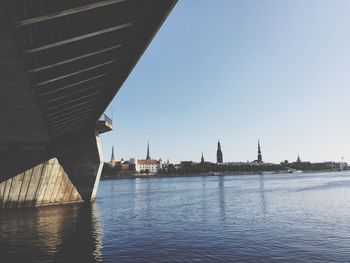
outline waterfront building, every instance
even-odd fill
[[[261,149],[260,145],[260,141],[258,139],[258,151],[257,162],[259,163],[263,163],[262,158]]]
[[[130,159],[127,161],[122,161],[120,165],[120,172],[135,172],[135,159]]]
[[[342,171],[340,170],[348,169],[348,164],[347,163],[342,161],[343,162],[340,162],[336,163],[336,165],[338,169],[338,170]]]
[[[223,155],[222,153],[220,141],[218,141],[217,148],[217,163],[223,163]]]
[[[163,165],[163,162],[160,158],[159,160],[151,159],[150,154],[149,141],[147,145],[147,150],[146,159],[142,160],[143,159],[137,160],[135,160],[135,168],[136,172],[141,173],[154,174],[158,173],[159,170],[162,169]]]
[[[161,159],[157,160],[151,159],[147,159],[149,160],[137,160],[135,170],[136,168],[136,172],[141,173],[156,174],[163,167],[163,163]]]

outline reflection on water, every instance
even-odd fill
[[[262,211],[264,216],[266,215],[266,209],[267,207],[265,197],[264,191],[265,193],[264,184],[264,177],[265,176],[261,175],[259,177],[259,188],[260,192],[261,202]]]
[[[219,197],[220,215],[220,219],[223,221],[225,221],[226,216],[225,209],[225,192],[224,177],[222,176],[220,177],[219,178],[219,184],[218,191]]]
[[[101,182],[96,203],[88,206],[80,205],[21,210],[0,212],[0,262],[210,262],[348,262],[350,257],[350,174],[343,173],[325,174],[272,175],[240,176],[224,176],[111,180]]]
[[[76,204],[62,207],[47,207],[35,209],[11,210],[1,212],[0,217],[0,225],[1,233],[0,244],[1,250],[0,254],[1,262],[71,262],[80,259],[80,262],[101,262],[101,231],[99,222],[96,212],[96,204],[87,205]]]

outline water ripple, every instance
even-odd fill
[[[105,181],[101,182],[97,201],[91,205],[76,205],[61,207],[52,207],[0,212],[0,262],[348,262],[350,255],[350,175],[345,173],[321,174],[193,177],[183,178],[154,178],[146,179]]]

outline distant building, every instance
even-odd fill
[[[203,154],[203,153],[202,151],[201,160],[202,165],[204,162],[205,162]]]
[[[145,173],[154,174],[158,173],[161,168],[162,170],[163,163],[161,159],[157,160],[154,160],[150,159],[148,160],[137,160],[136,162],[136,166],[135,168],[138,173]]]
[[[260,145],[260,141],[258,139],[258,151],[257,162],[259,163],[263,163],[262,158],[261,149]]]
[[[125,161],[121,163],[121,171],[135,171],[135,164],[129,161]]]
[[[151,159],[150,155],[149,146],[149,142],[148,140],[147,149],[146,160],[150,160]]]
[[[147,150],[146,159],[144,160],[135,160],[135,168],[136,172],[141,173],[154,174],[158,173],[161,168],[162,170],[163,164],[163,163],[161,159],[157,160],[151,159],[150,155],[149,142],[148,142],[147,146]]]
[[[218,141],[217,148],[217,163],[223,163],[223,155],[222,153],[220,141]]]
[[[168,171],[168,168],[171,167],[169,166],[174,167],[174,165],[170,163],[169,159],[167,159],[167,161],[163,163],[162,168],[163,170]]]
[[[348,169],[348,164],[345,162],[339,162],[337,163],[336,164],[336,165],[339,170]]]
[[[112,146],[112,150],[110,163],[114,166],[115,161],[114,150],[114,146]]]
[[[121,163],[121,162],[116,160],[115,157],[114,150],[114,146],[112,146],[111,158],[109,164],[110,165],[113,167],[114,167]]]
[[[301,159],[300,158],[299,153],[296,161],[296,163],[302,163]]]

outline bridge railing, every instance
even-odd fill
[[[103,116],[103,119],[108,125],[113,126],[113,122],[112,119],[105,114],[101,115]]]
[[[103,114],[99,119],[96,124],[95,127],[96,129],[100,134],[106,132],[111,131],[113,128],[113,123],[112,119],[105,114]]]

